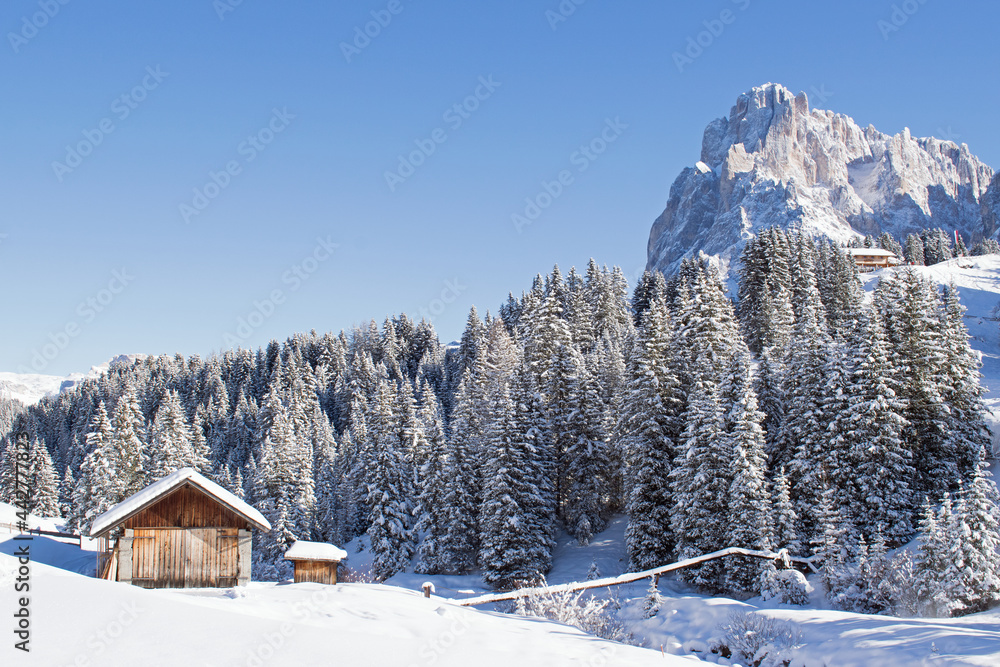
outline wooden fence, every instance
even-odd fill
[[[731,547],[722,550],[644,571],[588,581],[530,588],[524,588],[502,593],[484,595],[452,601],[459,606],[473,606],[511,600],[538,594],[548,594],[577,591],[621,585],[651,578],[656,583],[661,575],[714,560],[730,556],[742,556],[773,560],[780,560],[786,563],[795,563],[806,566],[816,572],[813,559],[789,556],[785,550],[776,553]]]
[[[83,536],[80,534],[41,530],[37,528],[31,528],[27,530],[23,530],[14,524],[4,523],[0,523],[0,528],[7,528],[13,533],[32,535],[49,536],[76,540],[81,547]]]

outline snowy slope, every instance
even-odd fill
[[[242,589],[145,590],[128,585],[92,579],[37,563],[32,566],[31,609],[34,621],[30,660],[5,641],[0,651],[0,664],[152,666],[163,665],[364,665],[368,666],[451,665],[459,666],[654,665],[664,666],[690,664],[687,660],[593,638],[569,627],[535,619],[516,618],[468,609],[398,588],[376,585],[254,584]],[[0,554],[0,589],[10,591],[15,575],[16,560]]]
[[[598,596],[610,596],[622,606],[617,615],[638,643],[665,654],[700,658],[704,663],[731,664],[708,650],[722,634],[719,627],[734,612],[762,614],[793,623],[802,635],[801,645],[787,655],[794,667],[905,667],[931,665],[1000,665],[1000,609],[956,619],[925,619],[857,614],[828,609],[822,595],[814,592],[811,607],[800,607],[753,599],[746,602],[697,594],[675,579],[663,578],[659,588],[665,600],[661,610],[651,619],[644,618],[643,608],[648,582],[643,582],[594,591]],[[592,564],[596,563],[602,576],[620,575],[627,560],[624,545],[625,518],[619,516],[587,546],[580,546],[565,534],[561,535],[548,581],[552,584],[585,580]],[[399,574],[388,581],[394,585],[418,590],[423,581],[433,582],[439,594],[465,598],[484,590],[477,575],[461,577]]]
[[[966,145],[930,138],[913,138],[907,129],[896,135],[883,134],[870,125],[863,129],[850,116],[811,108],[804,92],[797,95],[777,84],[770,83],[741,94],[727,116],[711,122],[705,129],[700,159],[681,173],[672,184],[665,210],[652,225],[647,250],[647,268],[672,274],[683,257],[703,252],[716,258],[724,274],[738,256],[746,240],[766,227],[797,228],[810,235],[828,237],[839,242],[855,236],[888,232],[901,239],[909,233],[930,227],[959,231],[971,242],[996,234],[1000,209],[1000,184],[992,169],[973,156]]]

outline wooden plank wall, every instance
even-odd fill
[[[236,585],[238,566],[238,529],[232,528],[160,528],[156,529],[135,529],[133,544],[133,584],[148,588],[221,587],[231,587]]]
[[[294,579],[295,583],[304,583],[308,582],[326,584],[336,584],[338,563],[326,561],[304,561],[296,560],[294,563]]]
[[[248,522],[198,489],[188,484],[177,489],[157,502],[121,523],[121,527],[134,529],[145,528],[174,527],[179,528],[200,527],[251,528]]]

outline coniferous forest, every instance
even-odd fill
[[[953,616],[1000,603],[996,489],[986,469],[990,436],[981,399],[978,356],[970,348],[957,289],[939,290],[910,269],[897,269],[866,298],[851,259],[832,243],[774,229],[747,243],[736,294],[728,294],[714,267],[688,260],[674,277],[646,272],[631,293],[623,272],[590,262],[584,274],[557,268],[483,318],[473,307],[460,341],[443,346],[431,324],[401,315],[335,334],[298,334],[255,351],[238,348],[209,358],[154,356],[112,367],[106,375],[29,407],[0,402],[0,433],[28,432],[33,513],[64,517],[72,529],[86,532],[94,518],[126,497],[179,467],[192,466],[261,510],[274,529],[254,536],[255,578],[288,577],[283,553],[296,538],[346,544],[363,534],[374,556],[373,575],[381,581],[409,567],[423,573],[480,574],[488,585],[501,589],[536,583],[546,575],[561,530],[584,544],[605,528],[613,514],[627,514],[626,545],[632,571],[735,546],[814,557],[831,601],[842,609]],[[705,592],[747,597],[779,589],[785,580],[770,562],[733,558],[682,571],[688,582]],[[14,465],[0,456],[0,496],[10,501]],[[893,551],[916,538],[915,549]]]

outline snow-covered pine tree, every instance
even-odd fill
[[[626,389],[619,397],[617,433],[628,465],[625,481],[629,521],[625,537],[630,569],[647,569],[668,563],[674,551],[675,540],[670,523],[672,496],[670,474],[676,454],[674,436],[679,433],[680,417],[679,383],[668,364],[667,354],[672,336],[669,313],[664,300],[657,297],[647,312],[646,322],[637,333],[628,362]]]
[[[732,479],[727,499],[727,545],[765,551],[770,548],[772,531],[765,475],[766,463],[764,435],[761,425],[763,415],[759,410],[752,386],[749,350],[739,341],[721,390],[721,401],[724,412],[722,438],[731,461],[728,473]],[[759,559],[733,558],[726,565],[725,589],[747,597],[759,594],[761,563]]]
[[[126,390],[118,400],[112,418],[112,436],[113,448],[118,452],[117,470],[125,497],[132,495],[143,488],[147,482],[146,475],[143,465],[144,452],[146,447],[146,424],[135,391],[131,386],[127,386]]]
[[[112,445],[113,429],[102,400],[90,423],[86,438],[88,452],[81,465],[73,494],[73,514],[69,517],[71,527],[86,533],[95,518],[121,501],[123,497],[123,490],[116,466],[117,462],[117,454]]]
[[[937,512],[925,498],[918,527],[919,535],[917,554],[913,564],[914,574],[914,586],[922,615],[935,617],[951,615],[952,603],[944,575],[948,568],[949,544],[950,539],[946,531],[951,527],[940,525]],[[951,501],[946,495],[945,500],[949,508],[943,515],[947,523],[951,524]]]
[[[44,517],[56,517],[60,515],[59,498],[59,488],[58,479],[49,453],[43,442],[36,438],[31,441],[29,449],[29,458],[27,469],[29,495],[27,509],[30,513]]]
[[[983,391],[980,381],[980,354],[970,348],[970,336],[964,321],[965,307],[961,305],[957,287],[953,283],[943,288],[939,310],[945,358],[943,366],[943,397],[947,404],[950,423],[949,431],[961,478],[967,478],[973,473],[981,449],[990,447],[992,436],[985,419],[986,411],[982,398]]]
[[[257,507],[271,524],[272,530],[267,533],[254,533],[254,577],[264,580],[283,580],[290,576],[291,571],[287,562],[283,560],[284,553],[297,539],[309,539],[309,534],[296,525],[295,517],[301,479],[298,468],[297,445],[293,426],[285,406],[279,401],[273,405],[270,419],[271,425],[265,437],[261,458],[256,468],[256,474],[253,480],[253,498]]]
[[[450,466],[448,482],[445,491],[445,505],[448,510],[447,530],[439,542],[441,561],[446,572],[453,574],[467,574],[475,567],[479,544],[479,504],[476,497],[479,483],[479,472],[476,467],[481,433],[468,384],[469,376],[468,372],[461,382],[455,396],[455,404],[449,442],[450,449],[449,454]]]
[[[952,539],[960,538],[959,559],[965,566],[961,573],[966,596],[958,600],[961,606],[955,611],[963,614],[981,611],[991,608],[1000,601],[1000,522],[996,485],[992,482],[985,448],[980,448],[978,462],[955,511],[961,518],[967,530],[958,535],[952,534]]]
[[[916,494],[937,498],[956,488],[960,477],[959,456],[953,430],[964,428],[953,423],[944,394],[948,383],[945,367],[949,360],[941,320],[938,313],[938,296],[934,287],[912,269],[897,271],[893,279],[883,279],[875,291],[876,304],[885,317],[886,338],[893,352],[893,374],[899,382],[900,396],[907,404],[906,418],[911,426],[908,435],[916,476],[911,487]]]
[[[790,495],[790,489],[788,479],[783,467],[778,470],[774,478],[771,496],[771,523],[773,527],[772,538],[772,548],[778,550],[786,548],[791,555],[803,553],[796,528],[798,521]]]
[[[816,512],[819,501],[818,495],[825,482],[826,433],[830,417],[821,410],[828,387],[825,371],[829,360],[831,341],[823,325],[823,307],[813,283],[812,289],[804,287],[798,291],[801,302],[795,305],[798,315],[786,361],[785,404],[786,411],[777,447],[772,456],[772,466],[788,466],[793,496],[800,521],[800,536],[808,540],[816,536],[818,518]],[[808,267],[804,262],[799,268],[807,284],[812,284]]]
[[[154,482],[181,468],[190,467],[197,469],[207,469],[207,463],[194,450],[192,444],[192,431],[176,391],[167,390],[164,395],[156,412],[151,431],[149,447],[145,448],[145,459],[142,466],[146,472],[148,482]]]
[[[728,526],[720,525],[719,517],[728,516],[728,497],[731,491],[733,467],[734,463],[724,431],[724,415],[718,381],[708,370],[694,370],[693,375],[701,378],[692,389],[682,421],[686,426],[677,443],[677,454],[670,476],[673,493],[673,505],[671,509],[671,530],[676,539],[678,559],[684,559],[699,556],[726,547]],[[681,575],[686,581],[713,592],[724,591],[725,569],[719,561],[711,561],[698,567],[683,570]],[[698,361],[702,369],[711,369],[711,361],[705,357]]]
[[[603,423],[603,407],[596,384],[580,354],[570,347],[567,359],[570,366],[570,380],[564,419],[559,420],[571,438],[560,455],[564,493],[562,512],[568,531],[582,544],[587,544],[594,535],[606,527],[611,499],[610,494],[614,464],[611,458]]]
[[[631,306],[635,327],[639,329],[643,324],[644,316],[650,305],[656,298],[666,298],[666,283],[662,272],[646,270],[637,283],[631,299]]]
[[[510,398],[505,387],[498,400],[495,420],[489,429],[488,440],[493,453],[484,475],[484,497],[481,515],[481,546],[479,556],[484,582],[497,589],[515,588],[540,583],[550,566],[552,546],[547,527],[537,521],[536,509],[544,504],[544,472],[527,431],[519,418],[521,411]]]
[[[844,406],[831,423],[830,435],[845,440],[845,456],[830,473],[858,531],[872,544],[877,533],[894,548],[908,541],[913,531],[912,520],[913,504],[910,486],[914,473],[910,450],[905,440],[905,404],[897,398],[898,385],[892,374],[881,323],[876,313],[870,312],[861,318],[858,337],[852,346],[854,369],[850,382],[843,388]]]
[[[418,477],[419,481],[418,511],[419,519],[416,526],[416,533],[423,538],[418,550],[419,562],[416,571],[427,574],[438,574],[447,571],[447,565],[443,560],[441,551],[442,541],[448,530],[449,512],[445,494],[449,484],[451,467],[448,444],[444,431],[440,409],[436,396],[425,380],[420,388],[420,405],[418,416],[427,444]]]
[[[924,248],[923,243],[919,235],[915,234],[909,234],[906,238],[903,257],[908,264],[913,265],[921,266],[925,264]]]
[[[372,574],[380,582],[407,568],[415,551],[415,540],[413,532],[413,513],[415,496],[412,472],[401,449],[399,418],[394,412],[395,396],[390,382],[382,380],[372,404],[369,419],[370,434],[374,456],[374,466],[369,476],[366,503],[369,509],[369,526],[367,532],[373,554]]]

